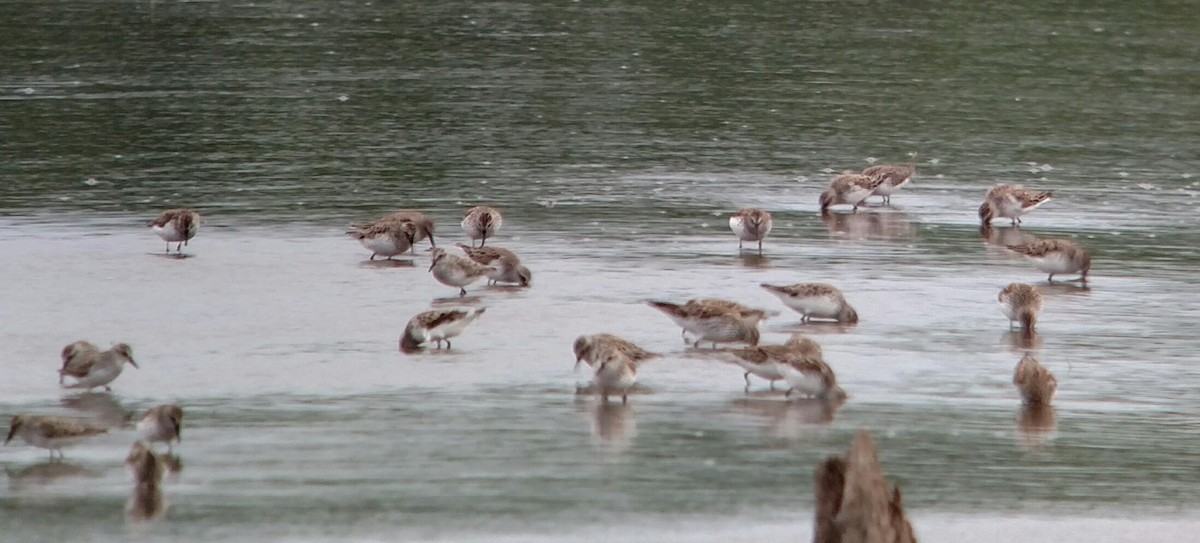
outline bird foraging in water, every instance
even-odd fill
[[[466,296],[465,286],[497,272],[496,268],[482,265],[464,257],[448,254],[443,248],[434,248],[431,257],[432,262],[429,271],[437,281],[448,286],[460,288],[460,296]]]
[[[400,340],[400,348],[402,352],[411,353],[419,350],[424,343],[434,340],[439,350],[444,341],[447,349],[451,348],[450,339],[459,335],[475,320],[486,311],[486,307],[464,309],[441,309],[422,312],[410,319]]]
[[[1009,218],[1013,226],[1021,222],[1020,217],[1052,199],[1052,193],[1048,191],[1036,191],[1028,190],[1019,185],[1003,184],[997,184],[987,191],[985,198],[978,211],[982,224],[986,225],[996,218]]]
[[[688,302],[682,305],[659,301],[647,301],[649,305],[664,313],[683,329],[683,333],[690,333],[696,337],[692,347],[699,347],[700,342],[711,342],[715,349],[718,343],[745,343],[756,346],[761,336],[757,326],[765,317],[765,313],[758,310],[741,311],[718,304]]]
[[[617,350],[611,349],[599,352],[593,381],[597,394],[607,403],[609,395],[618,394],[622,397],[622,404],[627,403],[628,392],[636,382],[638,364],[626,357]]]
[[[362,246],[373,253],[369,260],[374,260],[376,256],[382,256],[389,260],[410,250],[415,242],[416,228],[412,222],[388,221],[379,221],[345,233],[349,236],[359,241]]]
[[[885,204],[889,204],[891,195],[910,182],[916,173],[916,152],[909,153],[910,161],[908,165],[877,165],[865,168],[861,174],[880,181],[870,195],[881,195]]]
[[[1035,332],[1035,324],[1043,305],[1043,296],[1035,287],[1022,283],[1011,283],[1000,291],[998,298],[1002,313],[1010,320],[1010,329],[1013,322],[1019,322],[1024,334],[1028,337],[1032,337]]]
[[[1024,402],[1029,405],[1048,405],[1057,389],[1057,382],[1052,373],[1029,354],[1025,354],[1019,362],[1014,371],[1013,384],[1017,386]]]
[[[472,241],[472,246],[475,239],[480,241],[480,247],[484,246],[487,238],[493,237],[503,224],[503,217],[499,211],[489,206],[477,206],[469,209],[461,223],[462,228]]]
[[[835,205],[851,205],[855,213],[860,204],[870,196],[883,182],[883,178],[873,178],[866,175],[851,173],[844,173],[834,177],[827,188],[819,197],[820,210],[822,214],[827,213],[829,208]]]
[[[187,208],[178,208],[164,211],[156,218],[148,222],[147,226],[151,227],[155,234],[166,242],[166,252],[169,253],[169,245],[173,242],[177,243],[177,252],[181,251],[182,246],[187,245],[188,241],[196,236],[203,220],[199,213]]]
[[[576,359],[575,366],[576,370],[580,363],[584,362],[593,367],[601,362],[601,358],[610,351],[615,351],[636,364],[661,356],[660,354],[647,351],[629,341],[611,334],[602,333],[591,335],[579,335],[573,343],[573,349]]]
[[[899,488],[888,485],[880,465],[878,451],[869,434],[860,429],[855,436],[846,457],[830,456],[818,466],[814,483],[816,490],[814,533],[813,543],[915,543],[916,539],[912,526],[906,517]]]
[[[730,228],[739,241],[739,249],[743,248],[743,241],[758,242],[758,252],[762,252],[762,243],[772,229],[773,221],[770,213],[759,209],[743,208],[731,216],[729,220]]]
[[[133,360],[132,349],[128,344],[120,343],[105,351],[100,351],[93,345],[85,341],[76,341],[62,350],[63,366],[59,371],[61,384],[65,376],[74,377],[77,381],[66,388],[81,388],[89,390],[93,388],[103,386],[107,390],[112,390],[108,385],[120,375],[126,362],[138,369],[138,364]]]
[[[1087,250],[1074,241],[1064,239],[1048,238],[1034,242],[1018,245],[1009,245],[1007,248],[1023,255],[1034,263],[1038,270],[1049,274],[1047,282],[1052,282],[1055,274],[1069,274],[1078,272],[1081,276],[1070,281],[1086,282],[1091,263],[1091,257]]]
[[[479,264],[492,267],[496,270],[488,276],[490,283],[514,283],[524,287],[531,286],[532,276],[531,271],[521,263],[519,257],[510,250],[493,246],[474,248],[460,243],[456,245],[473,261]]]
[[[21,437],[28,445],[49,450],[51,459],[57,450],[59,459],[63,457],[62,449],[77,445],[91,437],[99,434],[106,433],[105,429],[96,428],[85,425],[74,419],[63,417],[26,414],[18,414],[11,419],[10,430],[3,444],[7,444],[16,437]]]
[[[841,291],[832,285],[820,283],[805,283],[789,285],[773,285],[764,283],[760,286],[777,297],[789,308],[802,315],[801,322],[809,322],[813,319],[831,319],[841,323],[857,323],[859,318],[857,312],[849,305]]]
[[[151,444],[155,442],[163,442],[167,444],[169,452],[172,448],[171,441],[181,442],[182,423],[183,413],[181,407],[175,404],[165,404],[152,407],[145,411],[135,427],[144,440]]]

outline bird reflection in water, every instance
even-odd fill
[[[763,390],[749,393],[746,397],[737,399],[732,402],[731,410],[738,413],[743,413],[766,420],[768,432],[773,436],[784,439],[793,440],[802,439],[818,431],[823,427],[832,423],[845,400],[819,399],[801,399],[789,401],[782,400],[782,391]]]
[[[1006,346],[1013,352],[1024,352],[1032,350],[1039,350],[1044,344],[1044,338],[1038,333],[1026,334],[1021,329],[1007,330],[1001,336],[1000,343]]]
[[[150,521],[160,517],[165,513],[168,507],[162,488],[162,481],[167,465],[159,455],[139,441],[134,443],[125,463],[134,478],[134,486],[126,503],[125,512],[128,520],[135,523]]]
[[[1038,449],[1044,446],[1055,435],[1057,415],[1052,405],[1038,404],[1028,404],[1021,407],[1017,415],[1017,426],[1018,444],[1022,447],[1028,449]]]
[[[618,402],[600,402],[580,401],[579,405],[589,414],[590,430],[594,443],[606,450],[612,452],[620,452],[629,448],[637,434],[635,411],[631,405]]]
[[[102,472],[64,461],[55,459],[18,469],[9,466],[5,466],[5,473],[9,481],[10,488],[14,493],[29,489],[51,485],[61,481],[79,478],[98,478],[103,476]]]
[[[1011,245],[1021,245],[1038,241],[1037,237],[1031,233],[1027,232],[1016,226],[999,228],[989,225],[982,225],[979,231],[981,239],[989,248],[994,248],[997,253],[1004,254],[1017,260],[1023,259],[1006,248]]]
[[[123,428],[131,424],[133,413],[125,409],[111,393],[105,392],[86,392],[65,397],[61,401],[61,405],[66,408],[82,412],[87,415],[93,426],[106,429]]]
[[[873,212],[848,214],[840,213],[828,213],[821,216],[830,236],[836,239],[865,240],[882,240],[906,238],[914,238],[916,230],[908,218],[907,214],[899,211],[871,211]]]
[[[743,267],[752,268],[770,268],[770,260],[766,255],[750,252],[743,252],[738,255],[739,261]]]

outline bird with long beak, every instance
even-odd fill
[[[171,452],[171,441],[181,442],[181,438],[183,411],[180,406],[173,404],[165,404],[152,407],[146,411],[136,425],[141,437],[151,444],[155,442],[165,442]]]
[[[465,296],[467,291],[464,287],[496,272],[495,268],[479,264],[467,258],[449,254],[441,247],[432,249],[431,264],[428,271],[432,274],[437,281],[448,286],[460,288],[460,296]]]
[[[615,351],[636,364],[661,356],[660,354],[647,351],[633,343],[611,334],[602,333],[591,335],[581,335],[575,340],[573,348],[576,359],[575,364],[577,370],[581,362],[585,362],[590,366],[594,366],[602,361],[604,354],[610,351]]]

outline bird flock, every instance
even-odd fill
[[[761,344],[760,324],[779,313],[719,298],[700,298],[679,302],[646,299],[645,303],[674,322],[692,348],[686,355],[719,360],[742,368],[746,392],[750,391],[752,375],[767,382],[771,391],[781,381],[785,399],[797,394],[825,402],[840,403],[848,399],[817,341],[797,333],[781,344]],[[377,258],[390,260],[407,253],[416,256],[416,244],[428,240],[429,272],[436,281],[467,295],[467,287],[481,280],[523,288],[532,286],[532,274],[513,251],[487,244],[505,224],[500,211],[487,205],[469,208],[460,224],[471,244],[455,244],[462,257],[435,244],[435,223],[421,211],[401,210],[369,223],[353,224],[346,234]],[[151,518],[162,511],[163,498],[159,485],[165,467],[179,466],[170,444],[181,441],[183,410],[176,404],[152,406],[138,418],[136,439],[126,461],[136,483],[128,506],[130,517]],[[646,362],[663,357],[615,335],[598,333],[578,336],[573,345],[576,368],[585,363],[593,371],[590,385],[576,388],[576,394],[595,394],[605,402],[616,395],[625,403],[637,380],[638,369]],[[849,206],[857,214],[871,196],[881,196],[883,206],[916,176],[916,154],[911,152],[909,164],[872,166],[862,171],[836,174],[818,197],[821,215],[832,214],[834,206]],[[66,388],[108,390],[127,364],[137,368],[130,345],[121,342],[104,351],[88,341],[76,341],[62,348],[58,382]],[[824,283],[764,284],[760,286],[799,316],[802,323],[823,320],[850,326],[859,322],[859,315],[836,286]],[[451,349],[451,341],[487,312],[486,307],[431,308],[409,319],[399,340],[400,352],[411,354],[430,347]],[[49,450],[51,460],[63,458],[63,450],[107,431],[70,418],[26,413],[13,416],[5,444],[20,436],[28,445]],[[1069,239],[1042,239],[1006,247],[1026,257],[1053,282],[1055,275],[1080,274],[1074,281],[1086,283],[1092,259],[1086,249]],[[998,184],[987,191],[977,213],[985,230],[996,220],[1009,219],[1013,227],[1021,222],[1021,217],[1051,200],[1051,192],[1029,190],[1017,185]],[[1002,288],[997,297],[1002,313],[1021,333],[1025,348],[1032,344],[1044,297],[1034,285],[1014,283]],[[1027,406],[1048,407],[1058,385],[1052,373],[1027,353],[1014,370],[1013,382]],[[177,254],[197,235],[204,219],[194,210],[183,208],[164,211],[147,225]],[[760,253],[773,225],[770,212],[746,207],[730,215],[729,224],[741,252],[749,242]],[[818,498],[830,494],[821,479],[818,473]],[[153,443],[167,443],[167,455],[154,452]],[[842,510],[841,503],[826,507]]]

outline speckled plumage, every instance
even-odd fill
[[[584,335],[578,336],[574,342],[573,349],[576,358],[575,367],[584,362],[590,366],[594,366],[602,361],[609,353],[614,352],[626,358],[635,366],[645,361],[662,356],[660,354],[647,351],[633,343],[612,334],[600,333],[602,334]]]
[[[862,202],[871,195],[883,182],[883,178],[873,178],[867,175],[851,173],[845,173],[833,177],[827,189],[820,196],[819,201],[821,213],[826,213],[831,206],[844,204],[852,206],[855,211]]]
[[[75,419],[63,417],[26,414],[21,414],[13,417],[10,424],[10,429],[4,444],[8,443],[16,437],[21,437],[28,445],[49,450],[52,459],[56,450],[61,459],[63,448],[76,445],[95,435],[106,433],[105,429],[88,426]]]
[[[520,259],[513,251],[493,246],[489,247],[471,247],[460,243],[456,245],[474,262],[494,268],[496,271],[488,276],[490,281],[496,283],[514,283],[526,288],[531,285],[532,277],[531,271],[521,263]]]
[[[177,253],[191,239],[195,237],[203,220],[200,214],[189,208],[177,208],[164,211],[156,218],[146,223],[158,236],[166,242],[166,252],[169,252],[169,244],[173,242],[177,243]]]
[[[128,344],[120,343],[105,351],[101,351],[93,345],[83,340],[71,344],[63,349],[63,365],[59,372],[61,385],[65,376],[76,378],[76,382],[65,387],[89,389],[102,386],[111,391],[109,384],[121,374],[125,363],[138,367],[133,358],[132,349]]]
[[[477,206],[469,209],[461,223],[462,228],[472,241],[480,239],[480,247],[485,246],[487,238],[493,237],[503,224],[503,217],[499,211],[489,206]]]
[[[1086,281],[1091,263],[1091,257],[1087,250],[1074,241],[1063,239],[1048,238],[1031,243],[1007,246],[1007,248],[1023,255],[1030,259],[1040,271],[1049,274],[1048,281],[1053,281],[1053,276],[1057,274],[1065,274],[1080,273],[1079,281]]]
[[[743,208],[731,216],[729,220],[730,228],[739,241],[739,250],[743,247],[743,241],[758,242],[758,251],[762,252],[762,242],[767,236],[773,227],[773,220],[770,213],[759,209],[749,208]]]
[[[149,408],[138,421],[136,427],[142,438],[151,444],[155,442],[165,442],[170,450],[172,441],[181,442],[183,411],[181,407],[175,404],[164,404]]]
[[[449,254],[443,248],[435,248],[431,257],[432,262],[429,270],[437,281],[448,286],[460,287],[460,295],[466,295],[465,286],[497,272],[496,268],[479,264],[467,258]]]
[[[1051,372],[1030,355],[1026,354],[1019,362],[1014,371],[1013,383],[1017,386],[1024,402],[1031,405],[1048,405],[1057,389],[1057,381]]]
[[[370,259],[374,260],[377,255],[389,259],[412,249],[416,233],[416,226],[410,222],[384,220],[363,226],[345,233],[359,242],[363,247],[373,252]]]
[[[718,305],[690,302],[684,305],[658,301],[647,301],[649,305],[661,311],[679,325],[684,331],[698,337],[692,345],[697,348],[701,342],[711,342],[715,349],[716,343],[746,343],[750,345],[757,345],[760,335],[757,325],[762,320],[761,316],[749,315],[730,308]]]
[[[884,203],[890,203],[890,198],[892,194],[909,183],[916,173],[916,153],[909,153],[912,161],[905,165],[893,165],[889,164],[877,165],[866,168],[860,173],[873,179],[877,179],[881,182],[876,186],[871,195],[877,195],[882,196]]]
[[[978,211],[982,224],[990,224],[994,218],[1009,218],[1014,225],[1021,222],[1020,217],[1052,199],[1052,193],[1048,191],[1034,191],[1026,189],[1019,185],[997,184],[987,191],[985,198]]]
[[[814,319],[830,319],[843,323],[858,323],[858,313],[849,305],[841,291],[832,285],[821,283],[805,283],[789,285],[773,285],[764,283],[760,286],[776,296],[788,307],[802,315],[802,321],[810,321]]]
[[[1002,313],[1009,319],[1011,327],[1012,322],[1019,322],[1026,336],[1032,336],[1035,331],[1036,320],[1043,306],[1043,296],[1035,287],[1022,283],[1010,283],[999,292],[998,299]]]
[[[422,312],[411,318],[407,324],[400,341],[400,350],[409,353],[419,350],[424,343],[434,341],[440,350],[443,340],[448,350],[451,346],[450,338],[457,337],[475,320],[486,311],[486,307],[464,309],[439,309]]]

